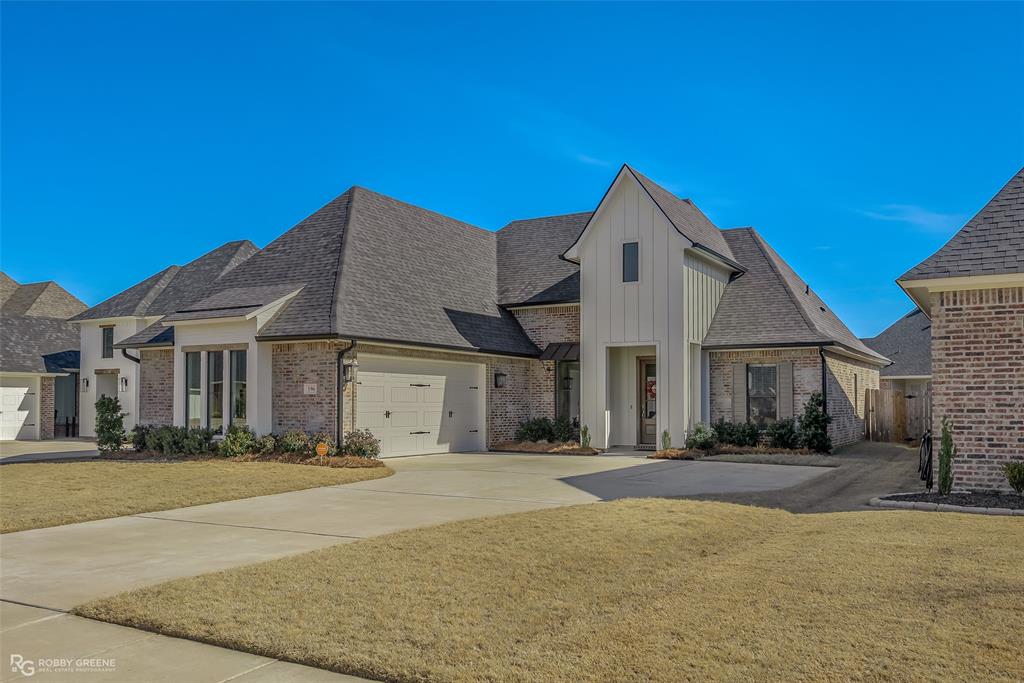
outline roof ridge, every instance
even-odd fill
[[[828,338],[809,317],[806,311],[787,281],[780,271],[778,266],[775,261],[769,253],[766,242],[753,226],[741,229],[749,231],[753,238],[756,245],[761,252],[772,271],[781,283],[800,315],[807,325],[809,330],[824,338]],[[804,282],[805,286],[809,289],[809,284]],[[769,250],[774,254],[774,249]]]
[[[166,289],[181,270],[183,266],[172,265],[161,271],[163,274],[146,293],[132,310],[135,315],[139,315],[150,304]]]
[[[342,276],[349,234],[353,219],[357,190],[368,191],[354,184],[344,193],[340,197],[351,192],[346,209],[345,221],[342,232],[334,285],[332,291],[330,321],[330,329],[333,334],[340,334],[340,326],[338,318],[339,309],[338,296],[341,288]]]
[[[496,231],[486,229],[468,222],[464,220],[447,215],[437,211],[420,206],[362,186],[357,185],[353,185],[345,192],[356,190],[383,198],[389,201],[404,205],[412,208],[418,211],[434,215],[446,220],[455,222],[485,234],[493,235]]]
[[[575,212],[554,214],[524,218],[510,220],[506,225],[494,232],[500,232],[515,223],[521,223],[533,221],[572,216],[578,216],[586,214],[593,214],[595,211],[581,211]]]

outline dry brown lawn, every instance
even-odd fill
[[[394,681],[457,681],[922,680],[1018,681],[1024,679],[1021,635],[1024,631],[1024,519],[898,511],[793,516],[783,511],[716,503],[648,499],[594,504],[454,523],[372,539],[254,566],[172,582],[80,606],[78,614],[347,673]]]
[[[124,462],[27,463],[0,466],[0,533],[5,533],[146,512],[156,511],[316,487],[349,483],[388,476],[394,472],[386,467],[367,469],[332,468],[285,464],[209,460],[170,463]]]

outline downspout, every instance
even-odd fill
[[[823,402],[823,410],[825,415],[828,416],[827,391],[827,365],[824,347],[818,346],[820,355],[822,368],[821,377],[821,387]]]
[[[141,359],[133,356],[129,355],[127,349],[121,349],[123,357],[127,359],[132,361],[137,364],[141,364]]]
[[[348,346],[338,351],[337,358],[337,400],[338,404],[336,430],[337,443],[340,446],[344,438],[343,434],[344,418],[344,390],[347,383],[344,374],[344,359],[347,354],[356,348],[356,340],[351,340]]]

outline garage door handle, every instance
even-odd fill
[[[391,417],[391,412],[390,410],[386,410],[384,415],[386,419]]]
[[[429,387],[432,385],[428,384],[416,383],[411,383],[410,386],[415,387]]]
[[[424,434],[430,434],[430,432],[428,431],[414,431],[409,433],[413,435]]]

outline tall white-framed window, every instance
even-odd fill
[[[230,355],[230,401],[229,424],[247,425],[247,399],[246,386],[247,356],[245,350],[231,350]]]
[[[778,366],[765,364],[747,364],[747,418],[751,422],[761,426],[774,422],[778,419]]]
[[[223,432],[224,418],[224,353],[220,351],[208,351],[207,356],[207,427],[216,432]]]
[[[185,352],[185,426],[191,428],[197,428],[202,426],[202,389],[201,385],[202,363],[202,354],[198,351]]]

